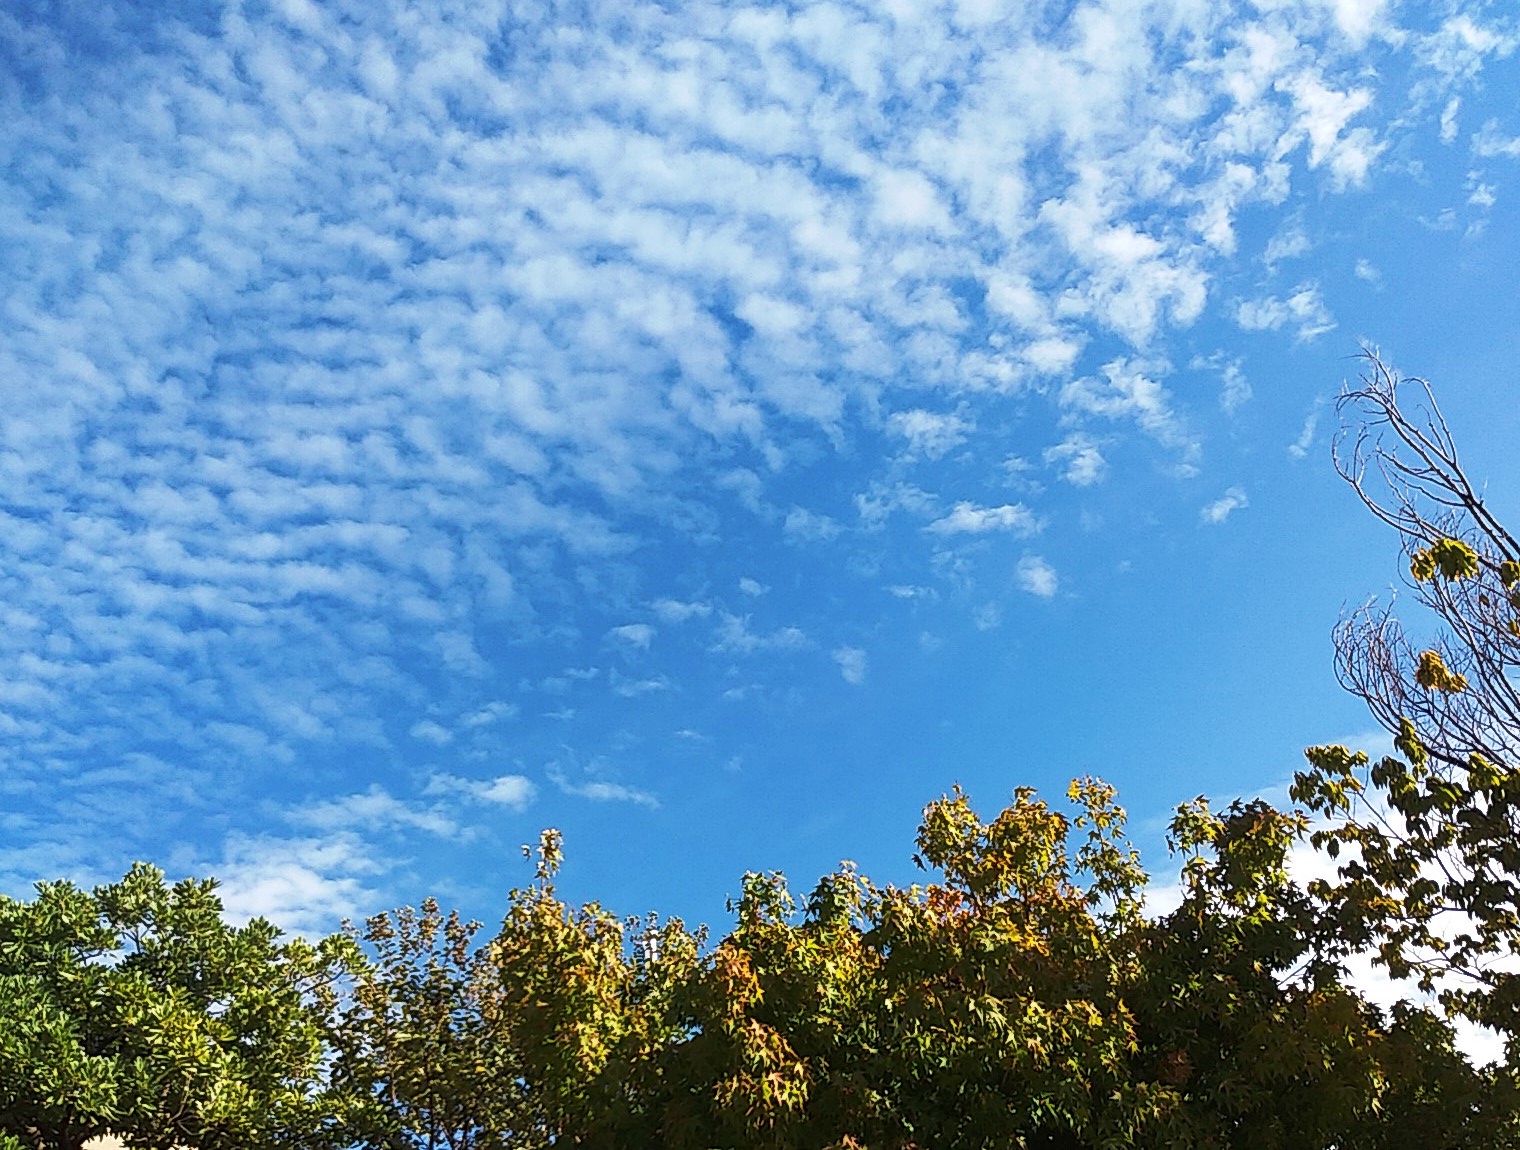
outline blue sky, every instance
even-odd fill
[[[230,906],[311,930],[433,892],[488,919],[523,871],[516,847],[550,824],[566,832],[568,894],[719,923],[745,869],[783,868],[801,888],[845,856],[880,878],[905,880],[919,807],[959,780],[987,810],[1025,783],[1057,795],[1071,776],[1096,772],[1118,785],[1153,869],[1167,871],[1159,830],[1179,800],[1279,791],[1306,743],[1367,738],[1368,718],[1333,683],[1329,631],[1341,609],[1396,579],[1395,548],[1331,471],[1334,401],[1362,340],[1436,383],[1471,470],[1513,506],[1520,164],[1520,24],[1505,4],[1330,0],[723,4],[21,2],[0,9],[0,387],[0,888],[21,894],[37,877],[109,878],[137,858],[222,878]]]

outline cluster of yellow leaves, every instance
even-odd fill
[[[1427,548],[1417,549],[1411,557],[1411,575],[1418,582],[1430,581],[1438,573],[1447,580],[1454,581],[1475,577],[1479,574],[1480,566],[1478,555],[1472,547],[1461,540],[1448,538],[1439,540]]]
[[[1451,671],[1446,665],[1440,653],[1434,650],[1425,650],[1420,653],[1415,672],[1415,679],[1418,685],[1428,690],[1435,690],[1448,693],[1456,693],[1466,690],[1468,683],[1465,676]]]

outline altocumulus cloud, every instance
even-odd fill
[[[1200,512],[1200,521],[1212,525],[1222,524],[1236,511],[1249,507],[1249,500],[1243,487],[1230,487],[1222,496],[1206,505]]]
[[[835,649],[832,655],[844,680],[853,685],[861,685],[865,681],[868,663],[868,656],[866,651],[860,648],[845,646]]]
[[[1,760],[8,790],[32,799],[7,829],[6,875],[26,850],[82,872],[173,837],[221,850],[247,906],[276,897],[246,877],[258,851],[316,913],[380,880],[362,843],[340,857],[271,834],[266,799],[312,813],[352,801],[351,836],[433,831],[501,782],[409,801],[435,767],[477,772],[528,719],[679,695],[673,667],[577,679],[560,673],[608,650],[631,662],[656,656],[649,609],[699,656],[776,666],[789,651],[843,651],[825,610],[758,594],[782,576],[724,564],[715,545],[741,534],[849,558],[854,496],[885,490],[930,533],[900,532],[905,570],[882,585],[930,585],[945,550],[1030,534],[1044,515],[999,493],[1006,422],[985,415],[1013,395],[1047,400],[1067,437],[1048,461],[1081,486],[1111,467],[1096,445],[1135,430],[1182,475],[1197,467],[1200,434],[1178,405],[1161,345],[1208,310],[1244,210],[1272,210],[1297,185],[1333,194],[1362,184],[1404,133],[1441,131],[1440,111],[1509,41],[1467,18],[1408,35],[1378,3],[1078,3],[1058,17],[1034,5],[918,4],[893,6],[591,3],[574,22],[550,4],[445,1],[426,15],[399,3],[243,4],[185,9],[108,0],[86,9],[21,4],[0,12],[2,380],[14,381],[0,438]],[[1334,323],[1317,283],[1231,295],[1237,325],[1313,338]],[[67,795],[88,764],[169,763],[141,774],[132,800],[78,805]],[[564,798],[656,802],[628,782],[560,777]],[[815,501],[797,478],[820,459],[869,459]],[[990,592],[958,568],[944,608],[983,612]],[[1415,78],[1410,97],[1380,88],[1363,52]],[[1048,596],[1055,574],[1026,556],[1017,584]],[[777,611],[759,621],[711,588],[730,588]],[[528,699],[551,681],[577,693],[574,706]],[[1506,155],[1508,137],[1496,126],[1483,147]],[[380,790],[354,789],[358,761]]]
[[[978,534],[999,531],[1011,531],[1026,535],[1036,532],[1039,527],[1037,519],[1027,507],[1017,504],[1006,504],[993,507],[979,507],[966,500],[956,504],[948,514],[931,522],[926,529],[937,535]]]
[[[1036,555],[1026,555],[1021,557],[1015,569],[1015,580],[1021,590],[1041,598],[1052,598],[1059,590],[1059,578],[1057,572],[1043,557]]]

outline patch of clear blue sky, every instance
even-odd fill
[[[515,847],[551,824],[567,834],[566,893],[719,923],[745,869],[783,868],[801,891],[844,856],[879,878],[908,881],[919,807],[959,781],[989,814],[1020,784],[1057,798],[1070,777],[1095,772],[1118,785],[1152,869],[1168,872],[1160,832],[1171,806],[1194,795],[1278,793],[1305,744],[1365,734],[1368,720],[1333,684],[1329,631],[1341,609],[1396,579],[1396,551],[1329,467],[1334,399],[1363,340],[1435,382],[1467,459],[1502,507],[1515,504],[1516,24],[1501,6],[1333,2],[1162,6],[1143,18],[1100,2],[978,15],[978,6],[589,4],[585,10],[290,3],[10,7],[1,17],[0,241],[0,376],[12,400],[0,436],[0,658],[0,887],[19,892],[35,877],[110,878],[136,857],[224,877],[233,906],[311,928],[435,891],[487,919],[523,871]]]

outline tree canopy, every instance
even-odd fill
[[[1450,1023],[1416,1004],[1382,1012],[1342,982],[1336,908],[1294,884],[1286,866],[1307,822],[1257,800],[1216,813],[1201,799],[1179,807],[1170,836],[1186,860],[1180,905],[1162,916],[1142,912],[1146,881],[1110,787],[1089,778],[1072,784],[1064,811],[1023,789],[989,821],[957,790],[927,805],[915,844],[925,883],[879,886],[846,864],[798,899],[780,874],[746,875],[731,930],[714,945],[676,920],[619,920],[597,905],[569,906],[555,892],[559,837],[547,831],[536,852],[533,882],[511,893],[501,926],[492,936],[431,903],[373,917],[361,929],[319,944],[281,943],[268,923],[223,926],[211,883],[165,884],[149,867],[92,893],[45,883],[32,903],[1,903],[0,1124],[10,1147],[75,1147],[108,1130],[131,1146],[598,1147],[1040,1147],[1398,1147],[1417,1129],[1423,1146],[1518,1145],[1513,1071],[1473,1067],[1457,1052]]]
[[[159,870],[139,863],[119,882],[84,891],[66,882],[41,883],[30,903],[0,897],[0,1145],[76,1150],[90,1139],[111,1132],[135,1146],[165,1150],[174,1145],[220,1150],[289,1144],[316,1146],[345,1141],[340,1094],[320,1089],[328,1046],[322,1018],[337,1000],[334,985],[347,943],[339,937],[314,946],[301,940],[280,941],[280,931],[262,918],[237,928],[225,924],[213,881],[186,880],[169,886]]]
[[[1410,643],[1389,609],[1367,605],[1336,630],[1339,674],[1391,734],[1398,754],[1378,760],[1344,747],[1310,747],[1288,812],[1261,801],[1181,803],[1168,833],[1182,873],[1175,906],[1147,910],[1152,891],[1113,788],[1092,777],[1074,780],[1060,804],[1021,787],[988,819],[958,787],[925,806],[913,853],[922,882],[880,885],[845,862],[800,898],[780,873],[744,875],[731,928],[717,940],[672,918],[620,919],[598,904],[570,905],[557,892],[561,837],[545,830],[494,933],[426,899],[312,945],[262,920],[228,926],[211,879],[173,883],[148,865],[93,891],[43,882],[30,902],[0,898],[0,1150],[74,1150],[108,1131],[132,1147],[495,1150],[557,1147],[770,1150],[1120,1150],[1377,1150],[1520,1146],[1520,780],[1513,757],[1520,742],[1520,551],[1465,474],[1429,390],[1368,355],[1366,376],[1345,394],[1341,474],[1401,539],[1410,591],[1443,627],[1430,646]],[[1384,1009],[1351,985],[1345,964],[1362,953],[1423,989]],[[1476,1067],[1458,1050],[1453,1018],[1464,1017],[1507,1036],[1507,1059]],[[1335,878],[1299,884],[1289,863],[1304,848],[1336,860]]]

